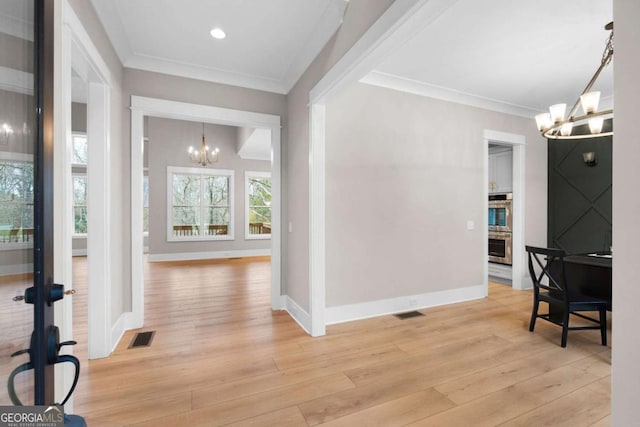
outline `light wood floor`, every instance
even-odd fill
[[[491,284],[489,298],[423,310],[424,316],[402,320],[388,316],[327,327],[326,337],[311,338],[286,314],[269,310],[269,261],[265,259],[174,263],[153,263],[146,265],[146,330],[157,331],[149,348],[127,349],[133,334],[128,332],[111,358],[85,362],[76,398],[76,412],[85,416],[90,426],[302,426],[323,424],[331,426],[537,426],[541,425],[602,426],[610,424],[610,348],[599,345],[599,331],[570,331],[567,349],[560,348],[560,327],[539,320],[534,334],[527,331],[532,295],[500,284]],[[75,301],[79,325],[86,307],[80,288]],[[82,259],[75,259],[78,274],[82,275]]]

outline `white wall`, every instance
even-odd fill
[[[151,117],[149,117],[149,169],[150,213],[149,252],[151,259],[159,255],[257,250],[268,251],[271,244],[270,240],[245,240],[245,230],[244,226],[245,192],[244,179],[245,171],[261,171],[268,172],[272,169],[269,161],[243,160],[236,153],[237,127],[209,124],[205,124],[205,136],[207,145],[212,148],[216,147],[220,148],[220,160],[206,168],[235,170],[234,185],[234,241],[167,242],[167,166],[190,167],[199,167],[190,163],[187,152],[189,146],[199,149],[202,133],[202,123]]]
[[[531,120],[363,84],[356,84],[327,104],[326,171],[326,290],[327,306],[331,307],[482,285],[486,247],[484,236],[484,210],[486,205],[484,184],[483,131],[487,129],[524,135],[527,140],[527,173],[526,242],[536,244],[546,243],[546,143],[536,131]],[[475,230],[466,230],[469,219],[475,223]]]
[[[309,127],[309,92],[332,66],[340,59],[393,2],[389,0],[350,0],[341,27],[306,71],[287,96],[286,145],[283,150],[283,181],[284,201],[283,230],[287,229],[289,222],[292,228],[290,233],[285,232],[283,240],[283,276],[285,283],[284,293],[299,305],[302,310],[309,311],[309,152],[310,148]]]
[[[636,303],[640,298],[638,263],[640,256],[640,227],[637,222],[640,217],[640,193],[638,187],[640,180],[640,169],[637,162],[640,157],[640,146],[638,136],[638,112],[637,101],[640,96],[640,25],[640,1],[614,0],[615,42],[616,46],[614,70],[615,110],[615,134],[613,140],[613,278],[612,379],[612,425],[618,427],[640,425],[640,408],[638,404],[638,388],[640,384],[640,342],[638,338],[638,317]]]

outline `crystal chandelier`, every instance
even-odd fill
[[[613,109],[597,111],[600,95],[599,91],[590,91],[602,71],[613,60],[613,22],[609,22],[604,29],[611,31],[606,44],[599,67],[577,100],[565,119],[566,104],[556,104],[549,107],[549,113],[543,113],[535,116],[538,129],[545,138],[556,139],[581,139],[613,135],[613,129],[603,131],[604,119],[613,119]],[[578,109],[581,104],[584,114],[577,116]],[[588,125],[589,132],[585,132],[587,126],[575,127],[578,125]]]
[[[191,145],[188,150],[189,156],[191,163],[198,164],[204,167],[210,164],[219,160],[219,150],[217,147],[210,152],[208,147],[205,142],[204,127],[204,122],[203,125],[201,146],[199,150],[197,150]]]

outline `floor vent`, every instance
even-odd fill
[[[420,316],[424,316],[424,314],[418,311],[409,311],[411,312],[407,312],[396,314],[394,314],[394,316],[402,320],[406,319]]]
[[[138,333],[137,332],[128,348],[131,349],[131,348],[144,347],[150,346],[152,340],[155,333],[155,331],[149,331],[143,332]]]

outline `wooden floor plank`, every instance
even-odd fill
[[[447,426],[460,425],[491,426],[499,425],[588,385],[595,382],[598,378],[581,370],[570,367],[562,367],[531,379],[526,380],[509,387],[500,390],[420,421],[409,425],[414,426]]]
[[[76,396],[76,413],[85,415],[89,426],[147,426],[282,425],[301,426],[327,424],[331,426],[458,425],[495,425],[506,422],[525,423],[544,413],[557,400],[576,411],[576,419],[600,426],[609,424],[611,346],[600,346],[598,331],[570,332],[568,348],[560,348],[560,327],[540,322],[533,334],[528,331],[532,294],[491,282],[488,298],[421,310],[426,315],[405,320],[387,316],[328,326],[326,337],[310,338],[287,313],[270,310],[269,258],[165,263],[145,263],[145,329],[156,331],[151,347],[127,349],[135,331],[128,331],[110,358],[86,361],[86,309],[87,281],[86,258],[74,258],[74,306],[76,353],[82,360],[82,373]]]
[[[298,408],[294,406],[279,410],[255,417],[243,420],[237,423],[228,424],[228,427],[263,427],[267,426],[290,427],[298,427],[307,425],[305,420]]]
[[[456,405],[449,400],[442,394],[433,389],[428,389],[397,399],[388,401],[351,414],[322,424],[322,426],[333,427],[374,426],[399,427],[449,409]]]

